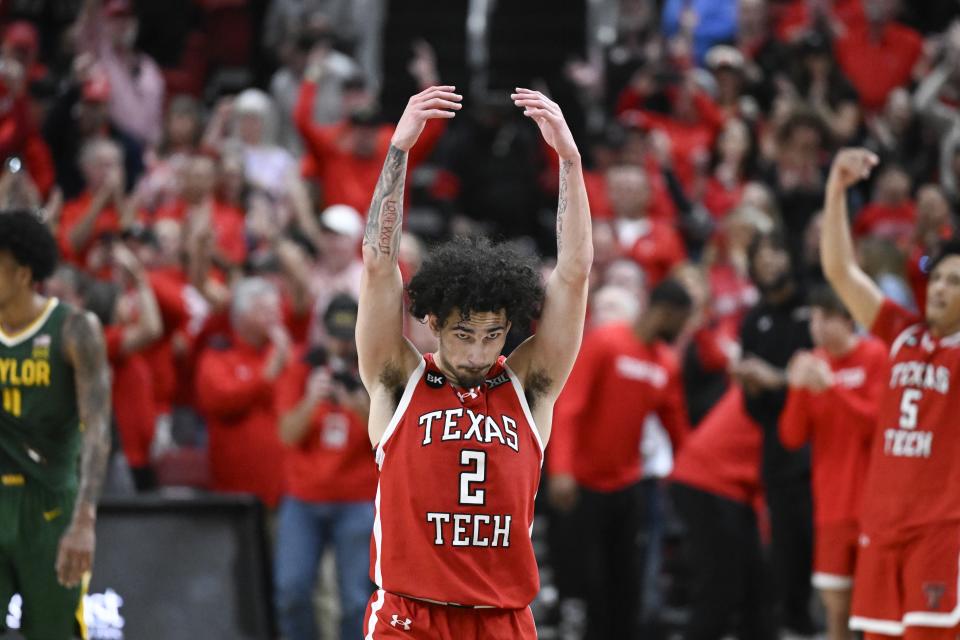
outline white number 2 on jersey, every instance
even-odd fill
[[[469,450],[461,450],[460,459],[461,466],[472,466],[472,471],[465,471],[460,474],[459,504],[464,505],[485,505],[485,489],[478,488],[472,491],[470,485],[476,483],[481,483],[485,481],[486,467],[486,455],[485,451]]]
[[[911,430],[916,428],[918,417],[918,408],[917,404],[922,396],[922,391],[917,389],[905,389],[902,394],[900,408],[901,414],[900,416],[899,427],[903,429]]]

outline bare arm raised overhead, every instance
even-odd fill
[[[579,350],[584,327],[588,290],[588,282],[593,256],[590,211],[585,188],[580,154],[558,105],[539,92],[519,88],[512,96],[516,105],[524,109],[524,114],[536,122],[545,140],[558,154],[560,161],[560,173],[557,220],[558,265],[547,281],[543,309],[536,334],[515,350],[508,359],[508,364],[520,377],[532,406],[535,420],[544,440],[549,437],[553,405],[571,371]]]
[[[851,148],[838,151],[831,167],[826,189],[824,212],[820,241],[821,265],[825,276],[855,320],[866,328],[871,327],[883,302],[883,295],[876,283],[857,264],[849,226],[845,191],[851,186],[868,177],[878,160],[874,154],[864,149]]]
[[[362,275],[356,335],[361,379],[371,397],[369,432],[372,442],[377,443],[395,406],[394,395],[419,363],[420,355],[402,335],[403,315],[403,291],[398,259],[403,210],[403,195],[409,151],[416,143],[428,120],[436,118],[452,118],[460,107],[461,96],[456,94],[453,86],[429,87],[411,98],[395,130],[369,209],[362,250],[364,267]]]

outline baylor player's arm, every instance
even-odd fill
[[[97,318],[89,312],[76,312],[64,322],[62,333],[67,358],[74,368],[77,393],[78,412],[83,430],[83,440],[80,469],[80,481],[72,521],[60,542],[56,568],[60,582],[66,586],[79,584],[84,574],[92,569],[95,544],[96,505],[104,479],[110,450],[109,428],[111,401],[111,381],[103,331]]]

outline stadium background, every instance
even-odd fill
[[[850,198],[860,259],[887,294],[909,307],[921,306],[925,263],[936,241],[952,232],[960,193],[957,162],[960,38],[956,2],[898,3],[892,0],[543,0],[450,0],[172,0],[164,1],[1,0],[0,66],[0,206],[44,206],[70,268],[59,271],[48,290],[92,310],[118,331],[146,323],[143,289],[152,290],[163,323],[136,351],[115,356],[116,454],[100,520],[97,564],[87,610],[94,638],[273,637],[271,564],[276,502],[283,489],[282,445],[271,445],[279,461],[250,486],[259,498],[236,496],[231,482],[218,483],[210,467],[246,464],[214,449],[199,362],[230,329],[226,314],[241,276],[264,275],[282,288],[287,326],[296,344],[324,344],[334,332],[324,318],[335,293],[352,293],[361,222],[355,213],[329,206],[346,203],[365,214],[366,182],[349,174],[366,160],[363,136],[336,149],[308,144],[298,134],[311,127],[374,130],[398,119],[408,96],[430,81],[456,85],[465,96],[463,113],[435,137],[411,175],[407,213],[404,274],[413,273],[426,245],[456,233],[490,233],[543,256],[546,272],[554,252],[555,165],[532,127],[513,112],[505,95],[517,85],[541,89],[561,104],[586,161],[597,257],[591,323],[632,318],[651,285],[673,273],[687,285],[696,303],[695,320],[678,343],[688,412],[696,425],[726,389],[737,348],[739,319],[758,299],[745,263],[750,234],[777,226],[785,229],[795,270],[808,283],[820,279],[815,234],[826,167],[838,147],[862,143],[881,155],[881,172]],[[649,558],[643,612],[652,629],[674,631],[684,623],[685,570],[676,550],[685,533],[664,497],[671,455],[655,423],[644,445],[648,517],[639,549]],[[559,602],[548,535],[553,508],[543,490],[534,533],[544,587],[534,606],[542,638],[578,636],[584,614],[576,601]],[[319,98],[304,122],[294,116],[306,77],[325,69]],[[656,242],[642,249],[623,243],[622,222],[648,220]],[[100,193],[106,194],[93,233],[71,233]],[[335,633],[336,596],[324,593],[321,610],[325,633]],[[240,131],[245,114],[262,122],[256,141]],[[129,31],[113,42],[100,30],[112,20]],[[208,168],[195,162],[215,165],[210,181],[191,184],[189,176]],[[431,339],[411,321],[415,343],[428,347]],[[758,461],[747,452],[739,463],[758,475]],[[717,346],[719,364],[702,353],[706,343]],[[121,164],[121,185],[106,184]],[[257,417],[277,428],[278,414]]]

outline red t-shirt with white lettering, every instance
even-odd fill
[[[931,336],[925,321],[886,299],[870,331],[889,345],[889,370],[882,399],[877,433],[875,437],[861,520],[861,529],[870,536],[898,536],[920,526],[960,519],[960,431],[956,428],[960,412],[960,393],[951,390],[951,378],[960,370],[960,333],[938,339]]]
[[[883,387],[886,382],[887,349],[881,341],[871,338],[861,340],[848,354],[834,358],[821,348],[814,353],[829,364],[834,376],[834,385],[819,394],[805,388],[790,388],[786,404],[780,418],[779,430],[781,440],[787,448],[799,448],[809,441],[812,448],[812,467],[815,522],[819,525],[855,521],[859,518],[864,481],[867,471]]]
[[[549,470],[551,474],[570,473],[582,485],[597,491],[617,491],[638,482],[642,474],[640,444],[646,415],[655,411],[668,433],[675,451],[679,449],[689,430],[678,360],[669,346],[659,341],[645,345],[628,324],[610,324],[598,328],[585,335],[576,364],[556,404],[549,453]]]

